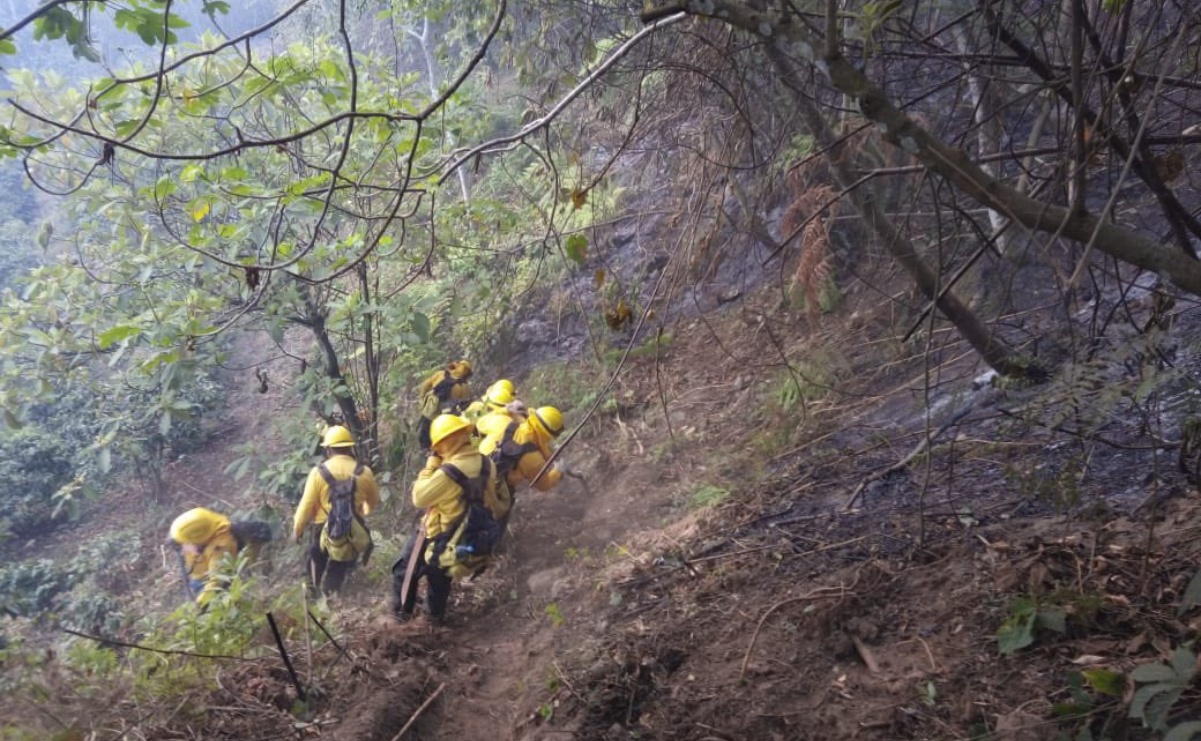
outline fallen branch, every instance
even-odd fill
[[[907,467],[912,460],[926,451],[946,430],[955,425],[967,415],[973,407],[975,403],[969,403],[953,415],[932,434],[924,437],[912,451],[898,462],[884,469],[878,471],[864,478],[852,493],[843,511],[850,511],[864,490],[870,483],[879,480],[892,473],[900,471]]]
[[[741,665],[738,681],[741,682],[747,670],[751,656],[761,630],[768,617],[779,608],[796,602],[835,597],[844,597],[849,593],[844,585],[837,587],[822,587],[800,596],[789,598],[776,603],[769,608],[759,620],[755,629]]]
[[[432,703],[446,687],[446,683],[443,681],[412,715],[409,719],[396,735],[390,741],[399,741],[421,715]]]
[[[94,641],[107,646],[116,646],[169,655],[178,655],[196,658],[243,661],[249,662],[256,660],[240,656],[199,653],[182,650],[157,648],[84,633],[66,628],[60,628],[62,632]]]
[[[850,638],[857,652],[864,663],[872,674],[878,674],[880,670],[879,665],[873,654],[862,640],[857,636],[851,634]]]
[[[298,699],[303,702],[307,700],[307,696],[300,682],[291,662],[283,643],[282,638],[272,613],[268,612],[266,616],[280,654],[294,686],[297,692]]]

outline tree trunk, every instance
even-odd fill
[[[853,169],[854,156],[844,153],[845,148],[832,133],[827,122],[809,97],[800,94],[800,82],[788,60],[775,46],[769,46],[766,51],[788,84],[801,117],[819,147],[829,151],[827,162],[840,187],[844,189],[860,215],[892,257],[906,270],[925,296],[932,301],[989,366],[1003,376],[1039,380],[1045,377],[1045,371],[1020,356],[992,333],[988,327],[951,290],[943,290],[937,273],[924,262],[911,242],[905,238],[877,204],[869,189],[856,185],[858,178]]]

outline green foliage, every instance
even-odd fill
[[[1193,576],[1186,587],[1181,599],[1181,603],[1178,609],[1178,615],[1183,615],[1193,607],[1201,605],[1201,568]]]
[[[1002,654],[1012,654],[1033,644],[1040,630],[1061,633],[1066,632],[1066,613],[1060,608],[1041,605],[1034,599],[1024,596],[1014,599],[1009,608],[1009,615],[997,631],[998,647]]]
[[[531,406],[554,404],[568,418],[582,414],[595,402],[598,387],[603,385],[601,369],[593,363],[584,360],[567,363],[555,363],[540,365],[531,372],[526,381],[518,390],[518,396]]]
[[[1181,645],[1174,651],[1168,663],[1150,663],[1137,666],[1129,676],[1139,685],[1131,700],[1128,717],[1140,720],[1145,727],[1153,731],[1166,732],[1165,740],[1186,741],[1201,732],[1201,724],[1195,721],[1183,723],[1169,730],[1169,718],[1173,707],[1192,683],[1198,672],[1197,655]]]
[[[627,361],[649,358],[660,358],[665,357],[673,341],[673,334],[669,332],[664,332],[649,339],[643,343],[631,349],[627,357]],[[605,362],[611,365],[615,365],[625,353],[624,346],[623,348],[607,350],[604,354]]]
[[[1021,496],[1052,505],[1058,512],[1064,512],[1080,504],[1080,490],[1081,476],[1085,462],[1082,456],[1074,455],[1067,451],[1056,460],[1057,465],[1042,463],[1028,466],[1023,462],[1005,465],[1004,476]]]
[[[138,535],[131,533],[112,533],[87,541],[73,553],[57,560],[43,559],[14,562],[0,566],[0,601],[12,614],[34,618],[51,617],[63,626],[89,632],[110,632],[121,626],[125,617],[120,605],[109,591],[117,586],[122,573],[137,557],[140,541]]]
[[[826,275],[815,288],[817,294],[816,307],[809,307],[809,291],[800,282],[795,282],[789,286],[787,295],[788,303],[792,306],[811,315],[827,314],[835,310],[843,299],[843,294],[836,281],[832,275]]]
[[[248,480],[252,488],[293,503],[299,501],[306,478],[311,468],[319,459],[317,444],[320,439],[320,428],[298,414],[294,416],[282,415],[273,419],[270,434],[284,440],[285,453],[281,455],[270,454],[254,439],[234,448],[236,455],[226,467],[223,472],[239,482]]]
[[[928,707],[934,707],[937,703],[937,688],[934,682],[929,680],[925,682],[920,682],[917,686],[917,692],[919,700]]]
[[[1109,726],[1114,720],[1109,710],[1113,708],[1115,700],[1123,696],[1126,686],[1126,676],[1120,672],[1102,668],[1097,668],[1068,673],[1068,699],[1052,702],[1052,714],[1069,730],[1070,738],[1080,741],[1090,741],[1109,738]],[[1093,692],[1100,696],[1095,698]]]
[[[558,604],[554,602],[547,604],[543,611],[551,621],[552,627],[557,628],[562,626],[566,620]]]
[[[694,490],[689,499],[690,508],[695,509],[701,509],[718,505],[728,499],[730,491],[726,488],[709,484],[704,484]]]
[[[53,496],[75,479],[75,452],[70,442],[62,437],[37,427],[30,427],[8,435],[0,435],[0,479],[5,482],[5,506],[0,516],[8,533],[25,538],[32,537],[68,519],[69,512],[56,508]]]
[[[24,561],[0,566],[0,601],[9,611],[22,616],[33,616],[51,609],[56,603],[56,598],[69,590],[83,578],[83,573],[73,569],[60,566],[50,559],[41,559],[34,561]]]

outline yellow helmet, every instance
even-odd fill
[[[353,436],[347,428],[340,425],[336,425],[327,428],[323,436],[322,447],[330,448],[353,447],[355,443]]]
[[[179,544],[203,545],[217,534],[222,525],[228,527],[230,521],[224,516],[205,508],[194,508],[180,515],[172,522],[169,535],[170,539]]]
[[[557,437],[563,432],[564,426],[562,415],[560,411],[556,408],[551,406],[544,406],[536,409],[530,414],[528,418],[533,426],[544,434]]]
[[[485,403],[496,409],[502,409],[514,400],[514,396],[515,390],[512,382],[506,379],[501,379],[492,384],[485,393],[484,399]]]
[[[471,428],[472,424],[462,417],[452,414],[441,414],[432,421],[430,429],[430,437],[432,445],[436,445],[446,438],[455,433],[462,430]]]
[[[465,359],[451,362],[448,367],[451,377],[457,380],[469,378],[472,374],[472,367],[469,361]]]

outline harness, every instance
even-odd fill
[[[519,426],[519,422],[509,422],[504,431],[501,442],[492,452],[490,456],[497,469],[498,477],[503,480],[507,480],[508,474],[512,471],[523,456],[529,453],[539,451],[538,445],[532,441],[517,443],[513,437]]]
[[[332,538],[329,530],[333,509],[335,505],[334,496],[336,486],[339,481],[326,467],[326,463],[322,462],[317,469],[329,488],[329,506],[325,511],[327,518],[320,537],[328,539],[328,543],[323,543],[322,547],[337,548],[351,547],[355,560],[361,553],[365,565],[373,551],[374,545],[370,529],[360,512],[355,494],[357,489],[357,480],[365,468],[364,462],[357,462],[350,479],[354,487],[351,493],[349,505],[352,521],[347,529],[344,537]],[[353,523],[357,522],[362,531],[357,543]]]
[[[429,562],[440,562],[445,567],[461,566],[465,573],[478,573],[486,566],[488,558],[503,534],[503,526],[494,513],[488,501],[488,485],[493,473],[493,462],[486,456],[481,456],[480,472],[477,476],[469,477],[461,470],[452,464],[443,463],[439,469],[461,489],[465,505],[463,515],[448,528],[433,539],[429,554]]]
[[[462,489],[464,497],[468,505],[475,504],[484,505],[487,482],[491,474],[492,464],[491,460],[485,456],[481,456],[481,466],[480,473],[475,477],[468,477],[460,468],[448,463],[444,463],[440,466],[440,470],[457,485]]]
[[[443,371],[443,378],[432,387],[431,392],[437,397],[439,401],[444,403],[450,399],[454,387],[459,381],[452,376],[449,372]]]
[[[422,405],[423,415],[431,419],[439,413],[452,413],[457,412],[464,402],[452,402],[453,389],[464,380],[456,379],[447,371],[442,371],[442,378],[432,386],[423,399]],[[431,399],[436,400],[432,409],[430,403]]]
[[[328,486],[331,494],[329,507],[324,510],[327,518],[332,510],[333,505],[332,492],[335,485],[338,480],[328,469],[324,460],[318,467],[318,471]],[[352,478],[357,479],[362,473],[365,467],[364,462],[357,462],[352,474]],[[365,523],[358,511],[357,502],[352,502],[352,511],[355,517],[365,528]]]

